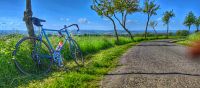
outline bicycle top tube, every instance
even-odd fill
[[[58,31],[62,32],[66,32],[68,30],[60,30],[52,29],[48,29],[42,28],[43,31],[53,31],[58,32]]]
[[[51,42],[50,41],[46,32],[51,32],[49,31],[54,32],[59,32],[57,33],[61,32],[66,33],[65,40],[65,44],[67,39],[68,40],[71,36],[68,31],[69,30],[64,29],[66,30],[61,30],[51,29],[47,29],[40,27],[41,29],[40,33],[41,31],[41,35],[38,35],[41,37],[38,37],[42,40],[43,35],[44,37],[47,41],[48,45],[50,46],[51,50],[55,51],[54,47],[53,47]],[[64,37],[64,36],[63,35],[63,37]]]

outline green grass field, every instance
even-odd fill
[[[1,47],[0,56],[0,71],[1,69],[0,78],[0,88],[16,87],[20,86],[21,87],[27,87],[27,86],[36,88],[41,87],[41,88],[46,87],[63,87],[61,86],[70,87],[93,87],[98,86],[99,79],[100,81],[102,77],[105,74],[114,67],[116,66],[118,60],[116,59],[120,56],[129,48],[131,47],[138,42],[144,41],[146,39],[139,37],[134,38],[134,41],[127,37],[120,37],[120,42],[116,43],[114,37],[110,36],[74,36],[74,38],[78,43],[83,52],[84,56],[86,59],[86,64],[85,68],[82,68],[78,71],[73,69],[67,72],[59,71],[54,71],[45,76],[25,76],[20,73],[19,72],[16,68],[12,60],[12,52],[14,49],[15,44],[24,36],[20,35],[8,35],[10,36],[0,37],[0,49]],[[55,37],[50,37],[51,42],[53,43],[53,47],[56,47],[60,39]],[[155,37],[150,37],[146,40],[151,40],[156,39]],[[164,37],[159,37],[160,39],[164,39]],[[69,53],[64,51],[66,55],[67,54]],[[175,37],[170,37],[173,38],[177,38]],[[28,47],[23,47],[26,48]]]

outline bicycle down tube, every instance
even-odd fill
[[[45,40],[46,39],[49,46],[50,46],[51,50],[53,50],[53,52],[56,51],[53,47],[46,33],[48,31],[52,31],[59,32],[60,30],[49,29],[45,29],[41,28],[41,32],[43,32],[38,36],[42,36],[39,38],[42,39],[44,33]],[[61,30],[61,32],[65,32],[67,35],[65,38],[63,45],[65,45],[67,41],[68,39],[69,41],[70,36],[69,32],[66,30]],[[60,52],[62,49],[61,47],[61,49]]]

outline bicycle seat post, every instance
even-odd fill
[[[42,30],[42,26],[38,26],[38,34],[40,37]]]

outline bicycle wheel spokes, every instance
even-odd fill
[[[49,71],[50,69],[50,67],[52,63],[52,58],[50,50],[46,44],[46,43],[39,41],[35,38],[25,38],[23,39],[17,44],[15,53],[14,57],[15,55],[15,63],[19,70],[24,73],[27,74],[36,74],[36,75],[45,73]]]
[[[73,40],[71,40],[70,45],[70,49],[71,55],[77,65],[81,66],[84,65],[84,61],[82,53],[77,43]]]

